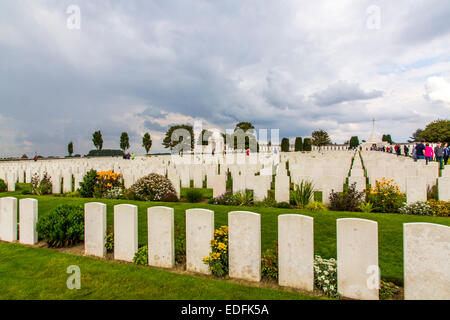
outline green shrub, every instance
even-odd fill
[[[293,207],[287,202],[278,202],[280,203],[276,203],[275,207],[280,208],[286,209],[290,209]]]
[[[31,193],[35,195],[42,195],[51,194],[52,192],[52,184],[50,178],[50,176],[45,172],[41,180],[40,177],[37,173],[33,175],[32,179],[31,180]]]
[[[6,192],[7,190],[7,186],[4,180],[0,179],[0,192]]]
[[[202,201],[203,199],[203,194],[202,190],[193,188],[191,188],[186,191],[186,198],[188,202],[193,203],[197,203]]]
[[[433,211],[433,215],[435,216],[446,217],[450,216],[450,201],[442,201],[431,199],[432,200],[428,200],[428,204],[429,204]]]
[[[275,240],[275,243],[262,254],[261,269],[261,276],[264,278],[274,280],[278,279],[278,244]]]
[[[234,194],[235,204],[241,206],[251,206],[253,203],[253,192],[250,190],[246,190],[244,191],[240,191]]]
[[[228,277],[229,268],[228,267],[228,226],[221,226],[219,229],[215,230],[214,236],[214,240],[211,241],[211,254],[207,257],[203,258],[203,262],[208,265],[213,275],[219,277]]]
[[[90,150],[87,156],[90,157],[110,157],[119,156],[123,157],[124,154],[122,150],[102,149],[104,150]]]
[[[162,175],[154,173],[153,173],[141,178],[126,191],[127,197],[133,196],[136,200],[147,201],[163,201],[168,199],[175,194],[176,198],[176,192],[170,180]]]
[[[380,282],[380,286],[379,295],[381,300],[386,300],[396,295],[400,292],[400,288],[393,283],[392,282],[388,282],[381,280]]]
[[[369,213],[372,212],[373,204],[370,202],[362,202],[359,207],[360,210],[365,213]]]
[[[259,207],[275,207],[277,206],[277,202],[272,198],[270,197],[265,197],[263,201],[259,201],[254,203],[254,206]]]
[[[232,192],[230,191],[228,191],[218,197],[214,198],[212,204],[219,205],[237,205],[236,202],[235,198]]]
[[[103,198],[108,199],[121,199],[123,196],[123,188],[121,187],[113,187],[109,189],[103,194]]]
[[[110,253],[114,251],[114,234],[111,228],[110,227],[106,235],[105,240],[105,248],[108,253]]]
[[[358,211],[359,207],[363,200],[365,193],[356,191],[356,183],[354,183],[341,193],[332,191],[329,198],[330,202],[329,208],[334,211]]]
[[[292,203],[296,205],[299,208],[304,208],[312,199],[314,195],[314,187],[312,181],[306,181],[302,180],[300,184],[301,185],[296,185],[294,189],[290,191],[290,196]]]
[[[324,259],[316,254],[314,261],[314,279],[315,287],[323,292],[330,297],[337,298],[339,297],[337,289],[337,263],[334,258],[328,259]]]
[[[86,173],[84,177],[82,182],[80,182],[80,185],[79,192],[82,198],[92,198],[94,194],[96,183],[97,185],[97,171],[92,169]]]
[[[175,224],[175,260],[176,264],[182,265],[186,263],[186,243],[185,228],[181,228],[179,225]]]
[[[53,210],[47,215],[39,217],[36,227],[39,237],[45,240],[50,247],[61,247],[73,245],[83,240],[84,238],[84,210],[82,206],[78,205],[60,205]]]
[[[368,191],[367,196],[367,201],[370,201],[373,205],[373,212],[385,212],[392,213],[399,212],[399,210],[403,205],[406,200],[406,196],[400,192],[399,187],[396,185],[394,180],[388,180],[384,178],[380,180],[376,180],[375,185]]]
[[[429,216],[433,216],[433,209],[428,202],[420,201],[418,201],[410,204],[406,204],[401,208],[400,209],[400,213],[405,214],[416,215]]]
[[[135,254],[132,261],[137,265],[148,265],[148,246],[146,245],[142,246],[141,246]]]
[[[328,210],[326,206],[322,203],[317,201],[312,201],[314,202],[310,202],[307,206],[306,204],[305,209],[312,211],[326,211]]]

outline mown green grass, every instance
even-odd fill
[[[179,274],[164,270],[128,264],[57,252],[49,249],[33,248],[16,244],[9,244],[0,242],[0,299],[43,299],[47,300],[60,299],[120,299],[197,300],[296,300],[318,299],[318,297],[282,290],[243,285],[228,281],[184,274]],[[81,273],[81,288],[69,290],[66,283],[68,278],[73,274],[67,274],[67,268],[72,265],[79,266]]]
[[[204,204],[149,202],[122,200],[92,199],[45,196],[32,196],[22,195],[19,191],[15,193],[2,193],[0,197],[13,195],[19,198],[31,197],[39,200],[39,216],[47,215],[54,207],[63,204],[77,204],[81,205],[85,203],[95,201],[107,204],[107,221],[109,228],[113,227],[113,206],[119,204],[126,203],[138,206],[138,238],[139,244],[147,244],[147,208],[154,206],[166,206],[174,208],[175,218],[175,225],[184,231],[185,225],[185,210],[192,208],[201,208],[213,210],[215,214],[215,228],[228,224],[228,211],[251,211],[261,214],[262,249],[270,247],[278,238],[277,225],[277,217],[281,214],[300,214],[314,217],[314,252],[324,258],[336,258],[336,219],[345,218],[359,218],[372,220],[378,222],[379,242],[379,263],[382,278],[388,281],[392,281],[399,285],[403,285],[403,223],[424,222],[440,224],[450,226],[450,219],[445,217],[431,217],[395,214],[329,211],[313,212],[307,210],[272,208],[225,206]]]

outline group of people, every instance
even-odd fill
[[[425,145],[425,141],[420,141],[422,142],[416,144],[413,151],[412,156],[415,161],[419,159],[425,159],[427,166],[430,161],[436,160],[440,164],[440,168],[443,169],[445,164],[447,165],[450,154],[450,147],[448,143],[444,144],[439,142],[434,149],[427,143]]]
[[[134,151],[133,153],[129,154],[131,153],[124,154],[123,159],[134,160],[135,158],[135,156]]]

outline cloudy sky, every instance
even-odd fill
[[[93,146],[91,141],[94,130],[102,130],[105,148],[119,148],[120,132],[129,132],[133,152],[143,153],[142,135],[149,131],[153,140],[153,152],[163,151],[160,142],[169,125],[203,120],[204,127],[226,129],[241,121],[251,121],[257,128],[280,129],[280,137],[308,136],[315,128],[328,131],[334,142],[342,143],[354,134],[365,140],[370,134],[372,117],[377,119],[376,128],[379,134],[390,133],[395,141],[406,141],[415,130],[438,118],[450,118],[450,4],[448,0],[404,1],[374,0],[285,1],[281,0],[188,0],[170,1],[105,0],[87,1],[1,0],[0,8],[0,157],[24,154],[65,155],[69,141],[74,141],[75,153],[86,154]],[[73,11],[74,6],[80,10],[79,30],[77,10]]]

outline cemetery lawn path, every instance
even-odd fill
[[[96,299],[107,300],[111,299],[156,300],[248,300],[299,300],[320,299],[320,297],[304,295],[299,293],[245,285],[205,277],[181,274],[153,268],[104,260],[58,252],[50,249],[37,248],[16,244],[0,242],[0,299],[27,299],[37,300]],[[72,265],[79,266],[81,273],[81,289],[68,290],[66,282],[72,274],[66,273],[67,268]]]
[[[379,237],[379,262],[382,279],[393,282],[399,285],[403,286],[403,223],[424,222],[450,226],[450,217],[434,217],[409,215],[378,213],[346,212],[329,211],[313,212],[307,210],[272,208],[224,206],[207,204],[148,202],[124,200],[93,199],[45,196],[27,196],[18,192],[14,193],[1,193],[0,197],[11,196],[19,198],[33,198],[38,199],[39,216],[47,214],[55,207],[62,204],[82,204],[95,201],[107,204],[107,220],[108,228],[113,228],[113,205],[126,203],[138,206],[138,240],[140,245],[147,244],[147,208],[153,206],[166,206],[174,208],[175,216],[175,227],[178,228],[184,238],[185,226],[185,210],[192,208],[201,208],[213,210],[215,214],[215,228],[228,224],[228,211],[249,211],[261,214],[262,236],[262,244],[263,250],[272,246],[278,237],[278,229],[277,217],[281,214],[300,214],[314,217],[314,250],[316,254],[326,258],[336,258],[336,219],[345,218],[359,218],[377,221]]]

